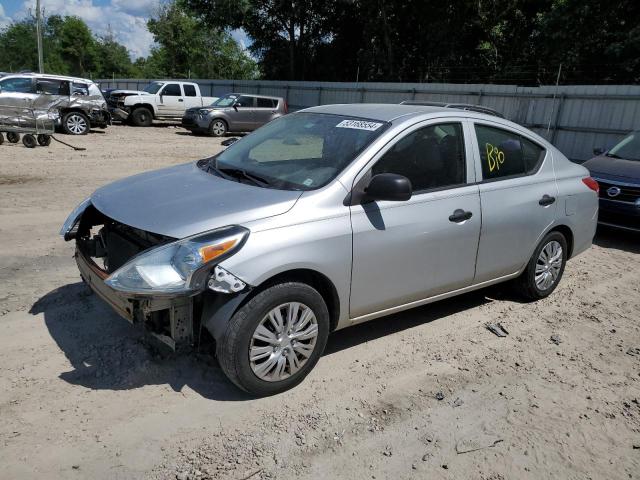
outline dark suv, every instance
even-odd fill
[[[610,150],[606,151],[601,148],[594,149],[595,157],[589,160],[583,164],[600,185],[600,194],[599,224],[629,230],[640,231],[640,131],[634,131],[629,134]]]

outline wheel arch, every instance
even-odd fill
[[[225,124],[227,132],[229,132],[229,127],[230,125],[228,120],[221,116],[214,116],[209,123],[209,128],[210,130],[212,126],[215,121],[218,120],[222,121]]]
[[[570,227],[564,224],[557,224],[552,227],[547,233],[547,234],[555,231],[560,233],[566,238],[568,252],[567,253],[567,259],[571,258],[573,254],[574,240],[574,236],[573,232]]]
[[[149,110],[155,119],[155,117],[156,113],[154,108],[153,105],[146,103],[136,103],[130,107],[132,112],[137,109],[140,108],[145,108]]]
[[[235,313],[239,309],[260,292],[276,284],[287,282],[299,282],[310,286],[317,290],[323,298],[329,310],[330,332],[336,329],[340,315],[340,299],[336,288],[332,281],[325,275],[316,270],[305,268],[297,268],[280,272],[268,278],[258,285],[244,292],[233,295],[206,293],[202,313],[202,324],[216,340],[221,337],[228,322]]]

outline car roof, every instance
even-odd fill
[[[28,77],[59,80],[76,81],[86,83],[94,83],[92,80],[79,77],[74,77],[59,75],[43,74],[28,72],[25,73],[9,74],[2,78],[9,77]]]
[[[262,98],[278,100],[282,100],[282,97],[274,96],[263,95],[251,93],[246,93],[232,92],[225,95],[229,95],[248,96],[259,98]]]
[[[390,104],[375,104],[344,104],[326,105],[308,108],[303,110],[305,112],[330,114],[357,117],[386,122],[390,122],[402,117],[407,117],[432,113],[452,112],[452,108],[416,105]]]

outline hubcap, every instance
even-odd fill
[[[223,123],[218,121],[216,121],[212,126],[212,130],[214,134],[218,135],[222,135],[225,131],[225,127]]]
[[[81,134],[85,132],[87,127],[86,121],[79,115],[70,115],[67,120],[67,127],[72,133],[77,134]]]
[[[563,258],[563,252],[561,244],[554,240],[545,245],[541,251],[536,263],[535,276],[535,282],[538,289],[542,290],[546,290],[552,287],[557,280],[562,266]]]
[[[313,311],[303,303],[291,302],[279,306],[268,312],[258,325],[253,334],[249,350],[249,357],[251,369],[258,378],[271,382],[283,380],[292,376],[302,368],[314,350],[318,334],[318,326],[316,317]]]

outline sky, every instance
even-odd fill
[[[125,45],[133,59],[142,56],[146,58],[153,43],[153,37],[146,27],[146,21],[151,16],[162,0],[41,0],[41,5],[44,9],[46,15],[56,14],[63,15],[74,15],[83,19],[96,35],[105,35],[110,27],[118,43]],[[0,28],[15,20],[20,20],[30,11],[35,11],[35,0],[0,0]],[[251,43],[243,31],[232,31],[233,37],[245,48]]]

